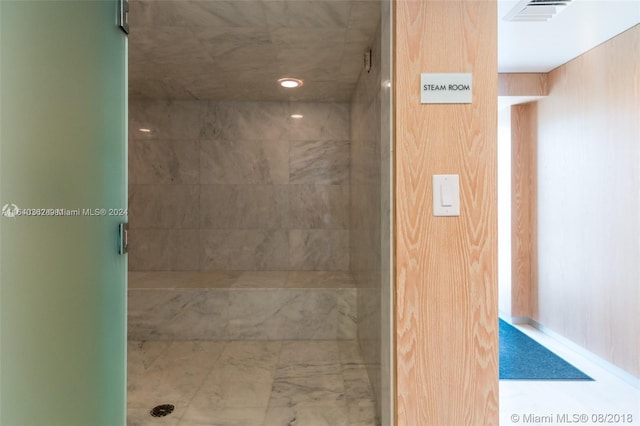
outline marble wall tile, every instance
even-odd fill
[[[208,112],[204,124],[204,137],[211,139],[236,140],[269,140],[286,141],[288,132],[287,125],[289,121],[288,104],[281,102],[210,102]]]
[[[196,185],[129,185],[129,222],[131,228],[157,228],[174,229],[197,228],[199,220],[199,203],[200,187]]]
[[[247,271],[264,270],[283,270],[288,268],[289,251],[288,234],[287,230],[201,230],[202,249],[201,254],[201,270],[243,270]]]
[[[200,228],[211,229],[286,229],[288,225],[288,210],[289,201],[287,185],[202,185],[200,199]]]
[[[141,127],[153,128],[151,134],[137,132],[131,142],[130,224],[135,238],[130,247],[130,271],[228,270],[245,271],[270,270],[344,270],[348,264],[347,243],[335,233],[313,234],[300,238],[302,230],[324,229],[349,231],[349,138],[350,132],[349,105],[345,103],[275,102],[219,102],[183,101],[161,102],[133,101],[131,105],[131,130]],[[221,30],[208,30],[202,37],[215,37]],[[305,115],[302,121],[289,116],[294,111]],[[293,254],[291,243],[303,251]],[[190,283],[196,288],[205,283]]]
[[[200,183],[205,184],[285,184],[289,182],[289,161],[288,144],[280,140],[258,140],[236,139],[232,140],[218,139],[201,140],[200,165]]]
[[[177,230],[173,229],[130,229],[129,234],[129,247],[128,262],[130,271],[194,271],[200,269],[200,239],[198,230],[190,229]]]
[[[165,229],[129,229],[129,236],[128,267],[129,271],[171,271],[171,253],[172,247],[169,243],[171,230]]]
[[[242,340],[279,340],[283,327],[284,317],[281,313],[281,309],[286,305],[291,298],[290,294],[276,289],[256,290],[237,290],[229,291],[229,330],[233,339]]]
[[[221,339],[238,340],[321,340],[354,339],[356,330],[355,313],[356,289],[322,289],[242,288],[179,288],[141,289],[129,288],[129,335],[130,339],[175,340],[193,339],[200,340],[217,340]]]
[[[133,64],[130,61],[130,75],[139,76],[144,76],[143,71],[149,72],[148,76],[156,78],[176,77],[177,71],[174,64],[179,63],[184,67],[190,68],[190,64],[206,64],[210,66],[214,63],[213,58],[204,51],[192,28],[166,27],[160,29],[156,27],[155,31],[133,26],[131,33],[129,58],[134,58]],[[144,59],[160,65],[154,71],[147,66],[140,67]]]
[[[200,149],[198,140],[170,140],[152,139],[144,140],[130,138],[129,143],[129,184],[200,184]]]
[[[349,229],[349,185],[289,185],[289,224],[291,229]]]
[[[191,140],[200,138],[205,117],[208,109],[206,103],[194,101],[132,101],[129,106],[129,136],[135,135],[135,139],[164,139]],[[143,133],[138,130],[142,128],[150,129],[151,133]]]
[[[365,28],[371,28],[371,22],[379,22],[381,13],[380,8],[380,4],[374,1],[356,1],[353,2],[348,24],[349,28],[356,28],[360,29]]]
[[[246,290],[238,289],[230,292],[229,299],[229,337],[237,339],[336,339],[338,315],[337,298],[335,291],[325,290],[296,290],[270,289],[260,290],[256,289]],[[251,311],[251,315],[246,314]]]
[[[364,51],[361,43],[349,42],[344,45],[342,54],[339,77],[347,82],[353,75],[358,75],[363,68],[363,56],[366,50],[366,48]],[[350,30],[348,37],[352,39],[354,36]],[[353,103],[356,95],[352,100]],[[352,118],[352,122],[356,122]]]
[[[173,289],[165,290],[131,289],[128,294],[128,338],[133,340],[222,340],[228,337],[228,291],[215,289],[197,290],[190,289],[186,290]]]
[[[357,290],[352,288],[353,289],[341,289],[336,291],[338,313],[337,320],[337,338],[340,340],[348,340],[357,339],[358,328],[357,301]]]
[[[349,140],[350,136],[350,113],[349,104],[343,103],[325,103],[291,102],[289,106],[291,114],[302,114],[304,118],[292,121],[290,125],[289,137],[293,140],[305,140],[309,141],[322,140]],[[361,67],[361,59],[359,63]]]
[[[295,270],[349,270],[349,231],[345,230],[291,230],[289,234],[290,258],[290,269]]]
[[[317,141],[301,140],[292,140],[290,144],[289,159],[289,182],[299,184],[331,184],[335,185],[346,184],[349,180],[350,145],[348,140],[321,140]]]
[[[284,318],[281,333],[282,339],[299,339],[336,339],[339,315],[338,301],[336,292],[331,290],[297,290],[289,292],[290,299],[282,309],[282,313]]]
[[[129,97],[132,101],[139,102],[154,101],[158,99],[179,99],[184,101],[197,99],[193,94],[186,89],[184,85],[175,80],[163,78],[156,78],[152,77],[146,78],[132,76],[129,80]],[[137,132],[139,128],[132,130]]]

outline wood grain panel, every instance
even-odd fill
[[[498,92],[499,96],[548,96],[547,73],[500,73],[498,77]]]
[[[511,229],[512,247],[512,262],[511,317],[532,318],[533,304],[536,300],[536,286],[537,266],[534,262],[537,257],[537,237],[535,232],[536,214],[536,158],[537,128],[537,102],[511,106],[512,200]]]
[[[538,103],[538,219],[539,307],[533,318],[544,326],[582,346],[640,379],[640,57],[640,24],[630,29],[549,73],[550,95]]]
[[[395,1],[395,116],[396,284],[397,426],[489,425],[498,423],[497,324],[497,165],[497,29],[495,1]],[[473,72],[473,105],[421,105],[419,95],[420,75],[424,72]],[[432,175],[442,173],[460,174],[461,217],[432,217]]]

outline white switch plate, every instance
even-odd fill
[[[459,180],[459,175],[433,175],[433,216],[460,216],[460,211]]]

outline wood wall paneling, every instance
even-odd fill
[[[500,73],[498,77],[498,92],[499,96],[547,96],[548,92],[547,73]]]
[[[539,323],[640,379],[640,55],[640,25],[631,28],[549,73],[550,96],[538,102],[538,295],[539,307],[532,317]]]
[[[497,245],[496,151],[497,139],[497,29],[495,1],[412,1],[400,0],[395,3],[395,154],[396,292],[397,426],[490,425],[498,423]],[[473,105],[420,105],[419,78],[422,72],[473,72]],[[432,217],[432,174],[451,173],[460,175],[461,217]]]
[[[536,205],[536,181],[537,103],[533,102],[511,106],[512,203],[511,226],[512,250],[512,266],[511,317],[518,318],[532,318],[534,307],[537,303],[537,264]]]

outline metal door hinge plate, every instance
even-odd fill
[[[129,4],[128,0],[117,0],[117,25],[127,34],[129,34],[129,25],[128,21],[129,13]]]
[[[123,255],[128,252],[128,223],[120,223],[118,229],[119,229],[118,234],[118,254]]]

